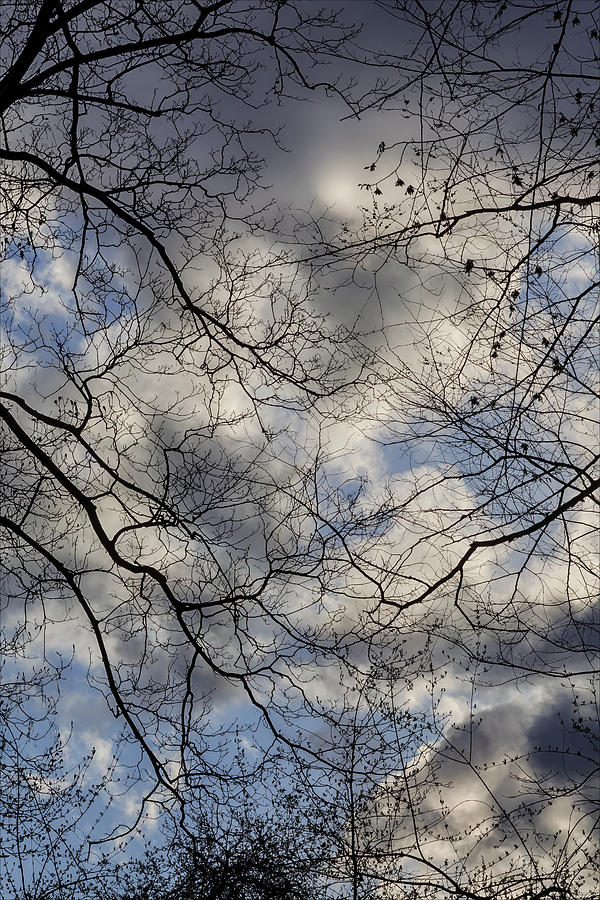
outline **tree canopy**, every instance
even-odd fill
[[[598,790],[597,680],[598,328],[600,6],[583,0],[378,1],[337,6],[289,0],[11,0],[2,5],[0,188],[3,250],[0,410],[3,461],[1,750],[2,870],[14,898],[119,897],[224,900],[447,898],[530,900],[595,897]],[[342,137],[346,126],[370,148],[338,209],[284,173],[286,156],[297,166],[326,117],[340,117],[329,174],[354,150]],[[308,102],[315,135],[303,132]]]

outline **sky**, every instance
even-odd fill
[[[33,406],[67,415],[72,392],[65,379],[61,349],[69,346],[82,370],[92,373],[113,357],[105,391],[94,398],[104,413],[89,430],[108,460],[143,488],[156,489],[163,465],[156,445],[175,447],[168,461],[180,482],[176,502],[201,524],[201,539],[157,527],[118,539],[120,553],[146,565],[162,566],[187,602],[200,593],[208,602],[227,595],[236,579],[257,588],[266,574],[266,561],[292,560],[299,572],[281,577],[264,596],[293,635],[319,635],[322,652],[284,638],[261,614],[262,595],[247,602],[243,625],[278,675],[254,679],[256,694],[288,739],[311,737],[324,760],[348,759],[351,714],[370,717],[378,699],[375,687],[343,680],[370,666],[373,679],[390,684],[371,743],[360,752],[373,770],[363,784],[363,822],[387,821],[380,839],[396,853],[408,852],[417,826],[430,863],[466,880],[484,857],[495,874],[516,870],[533,854],[542,873],[557,861],[574,871],[587,847],[597,774],[587,712],[596,701],[592,672],[594,513],[584,505],[540,542],[485,547],[465,565],[462,604],[454,604],[454,582],[417,607],[401,605],[453,566],[470,545],[522,520],[510,505],[518,500],[509,472],[496,476],[509,495],[500,512],[480,499],[489,486],[476,455],[427,413],[427,398],[457,403],[454,387],[468,397],[492,384],[475,353],[462,365],[473,330],[489,325],[467,317],[488,289],[484,276],[465,272],[465,260],[493,255],[484,236],[472,233],[446,248],[455,265],[440,273],[435,242],[424,236],[412,260],[376,253],[307,277],[306,261],[284,266],[281,299],[271,303],[278,265],[229,281],[212,260],[191,257],[186,286],[250,340],[285,308],[285,288],[301,299],[293,340],[305,341],[305,367],[327,358],[299,313],[309,308],[328,315],[331,324],[357,327],[363,347],[376,352],[374,371],[357,392],[302,405],[295,388],[254,416],[252,401],[268,397],[268,385],[245,363],[240,382],[219,380],[220,352],[208,351],[150,266],[139,277],[142,287],[124,306],[99,281],[86,299],[103,298],[110,322],[88,341],[65,327],[77,317],[71,293],[76,255],[38,248],[32,289],[27,256],[13,251],[2,264],[2,292],[12,303],[16,333],[35,316],[55,356],[33,342],[6,383]],[[404,99],[352,119],[337,98],[319,92],[255,111],[255,124],[282,125],[283,152],[258,139],[277,210],[295,209],[302,224],[329,207],[329,217],[361,230],[362,210],[389,201],[387,183],[380,201],[364,187],[382,141],[387,149],[407,139],[415,120],[405,118]],[[150,770],[136,746],[122,745],[118,777],[111,767],[123,720],[90,682],[103,676],[88,624],[50,581],[32,604],[32,623],[45,617],[55,623],[34,635],[28,661],[9,655],[2,684],[9,686],[16,671],[75,656],[64,676],[56,720],[67,764],[74,766],[94,747],[84,780],[109,776],[110,809],[93,825],[96,835],[136,821]],[[127,685],[135,690],[182,674],[189,655],[158,595],[138,580],[116,578],[82,518],[44,484],[35,499],[37,535],[50,523],[60,558],[87,570],[79,584],[106,628],[108,649],[130,664]],[[255,793],[280,810],[281,794],[269,799],[279,764],[284,795],[293,791],[295,768],[278,762],[269,730],[240,687],[199,665],[192,679],[199,717],[194,739],[204,747],[195,781],[202,796],[219,795],[218,768],[237,770],[233,757],[240,743],[251,767],[268,751],[267,775],[255,777]],[[375,2],[345,4],[343,17],[365,21],[359,41],[384,57],[407,52],[408,32]],[[588,238],[574,227],[549,248],[547,265],[583,250],[581,262],[553,282],[558,306],[595,277]],[[593,453],[594,411],[587,394],[565,393],[567,405],[559,438],[570,440],[581,460]],[[239,624],[218,609],[203,620],[205,646],[224,669],[240,665],[233,635]],[[144,508],[144,499],[124,490],[117,501],[107,492],[96,504],[110,534]],[[292,219],[286,214],[279,234],[245,228],[230,247],[249,253],[279,253]],[[107,483],[104,475],[67,438],[62,449],[81,490]],[[559,25],[548,10],[543,29],[527,25],[515,52],[521,59],[545,52]],[[12,628],[22,618],[24,588],[8,573],[2,626]],[[519,501],[543,509],[554,482],[523,487]],[[345,829],[344,779],[328,796],[339,832]],[[232,285],[249,297],[257,313],[247,321],[227,299]],[[146,317],[148,349],[128,346],[140,308]],[[532,422],[552,435],[557,390]],[[534,371],[538,356],[520,334],[519,371]],[[448,361],[447,386],[426,369],[439,351]],[[145,833],[160,841],[153,799],[146,804]],[[318,795],[319,761],[306,752],[309,789]],[[19,450],[9,452],[9,475],[34,483],[30,463],[15,476]],[[76,828],[83,845],[105,794]],[[148,640],[127,618],[132,607],[140,623],[152,608]],[[482,442],[497,425],[492,412],[485,424],[472,426]],[[573,320],[573,347],[591,312],[582,306],[581,319]],[[511,359],[499,362],[496,377],[515,379]],[[403,167],[402,203],[418,166]],[[200,224],[210,243],[213,218],[208,205]],[[110,847],[117,860],[138,852],[140,838],[126,850]],[[421,875],[423,859],[406,861],[408,877]],[[411,432],[418,389],[424,419]],[[312,579],[319,564],[330,579],[325,590]],[[77,217],[62,210],[63,225],[77,233]],[[172,668],[155,648],[171,641]],[[553,324],[543,308],[535,321],[542,332]],[[157,721],[140,709],[152,743]],[[339,236],[339,225],[322,224],[326,240]],[[20,558],[34,581],[41,564]],[[225,118],[240,106],[226,98],[220,110]],[[131,260],[119,249],[111,259],[126,269]],[[331,711],[333,723],[313,715],[320,706]],[[439,836],[439,810],[445,811],[446,836]],[[393,706],[406,716],[400,736]],[[248,641],[248,660],[261,657]],[[382,584],[386,601],[373,605]],[[395,151],[386,149],[377,173]],[[578,4],[585,19],[593,4]],[[211,367],[211,379],[193,380]],[[419,782],[419,771],[437,776]],[[161,740],[172,741],[165,723]]]

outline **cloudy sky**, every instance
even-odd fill
[[[400,232],[414,183],[424,211],[435,188],[401,145],[418,137],[418,85],[353,118],[340,98],[320,89],[249,111],[258,127],[281,128],[280,149],[262,135],[253,144],[266,157],[262,180],[272,188],[235,204],[245,212],[274,197],[262,224],[281,218],[276,229],[243,224],[235,237],[210,247],[219,204],[185,197],[192,218],[175,222],[192,249],[160,220],[168,250],[180,261],[188,293],[247,343],[278,333],[267,371],[289,372],[288,347],[298,347],[302,376],[321,369],[324,382],[365,367],[358,389],[307,401],[292,378],[273,385],[243,352],[234,378],[226,343],[208,347],[189,310],[176,307],[160,266],[137,243],[108,238],[76,290],[81,209],[56,198],[30,201],[48,216],[28,245],[26,227],[16,220],[2,267],[3,327],[9,367],[5,390],[47,416],[76,421],[84,382],[94,384],[86,436],[107,465],[103,469],[71,431],[58,438],[56,426],[20,409],[8,443],[9,509],[27,509],[19,524],[78,577],[67,591],[41,552],[10,541],[1,624],[26,639],[28,657],[8,654],[3,685],[13,686],[14,673],[74,659],[64,676],[56,721],[69,767],[94,749],[85,783],[109,774],[110,809],[94,825],[91,811],[65,839],[72,846],[134,822],[145,798],[146,832],[158,836],[151,763],[136,740],[120,747],[120,764],[110,769],[125,719],[108,692],[102,660],[76,590],[84,595],[122,680],[138,729],[171,778],[187,775],[199,796],[219,796],[222,771],[241,772],[235,752],[243,746],[247,768],[269,760],[254,789],[266,805],[282,803],[273,786],[279,751],[268,725],[302,748],[306,797],[331,808],[340,846],[346,839],[350,737],[362,726],[356,784],[361,796],[360,863],[380,886],[451,878],[475,888],[482,862],[519,897],[522,872],[570,877],[574,897],[590,883],[574,883],[588,848],[597,778],[591,708],[593,704],[595,515],[586,503],[564,513],[556,526],[515,543],[492,542],[503,530],[524,528],[553,501],[567,503],[575,491],[560,452],[585,473],[597,440],[586,327],[593,315],[588,288],[597,277],[589,234],[578,221],[548,242],[537,296],[519,269],[511,276],[527,300],[514,299],[505,321],[482,305],[502,285],[486,274],[505,251],[509,263],[523,252],[522,219],[480,233],[478,220],[440,247],[429,232],[412,243],[341,253],[346,234],[371,241],[389,221]],[[413,49],[411,32],[391,3],[345,3],[341,19],[364,23],[356,39],[376,66],[336,60],[326,74],[360,78],[359,97],[383,75],[398,81]],[[145,573],[117,566],[91,533],[88,516],[14,439],[19,425],[92,496],[105,533],[113,537],[121,560],[162,571],[180,604],[205,604],[188,617],[189,635]],[[594,4],[581,2],[567,12],[556,2],[524,25],[511,49],[515,71],[546,60],[559,33],[567,69],[598,15]],[[568,346],[578,387],[550,385],[532,414],[518,392],[537,378],[540,348],[560,314],[566,323],[551,346]],[[484,463],[488,438],[501,433],[502,419],[487,398],[504,390],[519,407],[515,451],[496,467]],[[510,117],[512,157],[486,183],[493,197],[516,189],[530,145],[517,139],[536,104]],[[51,158],[60,123],[35,136],[35,98],[7,142],[32,133],[36,151]],[[166,482],[166,461],[172,486],[166,499],[181,512],[186,528],[158,523],[152,506]],[[441,126],[459,129],[472,113],[465,107],[444,110],[442,81],[429,84]],[[199,754],[180,756],[174,722],[188,722]],[[288,758],[279,769],[285,795],[301,778]],[[239,114],[239,100],[225,96],[218,107],[222,121]],[[557,477],[523,479],[523,467],[542,463]],[[467,178],[457,180],[455,207],[472,202]],[[322,342],[313,315],[326,313],[333,337]],[[442,184],[452,161],[442,155],[429,169]],[[17,707],[7,698],[11,738],[18,737]],[[449,409],[464,410],[454,432],[441,415]],[[328,794],[319,781],[328,765],[338,769]],[[195,635],[213,666],[192,653],[189,634]],[[329,267],[311,261],[319,235]],[[384,865],[373,851],[373,839],[391,855]],[[585,296],[568,315],[561,307],[578,293]],[[257,671],[245,688],[238,676],[244,667]]]

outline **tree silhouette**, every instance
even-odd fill
[[[3,60],[0,80],[3,258],[0,410],[5,487],[2,511],[3,635],[9,685],[19,684],[17,703],[3,699],[7,858],[16,896],[121,896],[269,900],[318,896],[376,900],[457,897],[473,900],[595,897],[594,831],[597,821],[597,645],[598,347],[598,5],[574,0],[465,3],[375,0],[368,7],[392,50],[367,51],[347,12],[299,1],[12,0],[2,6]],[[116,869],[96,853],[48,868],[58,840],[39,839],[39,822],[64,818],[67,797],[89,810],[111,793],[112,770],[85,788],[90,761],[71,767],[62,726],[44,736],[35,706],[75,645],[74,659],[123,727],[120,763],[138,789],[127,824],[108,832],[126,840],[154,810],[177,822],[170,847]],[[264,169],[281,150],[276,106],[329,94],[352,116],[386,125],[361,176],[362,212],[342,224],[333,210],[293,212],[265,186]],[[361,310],[351,327],[328,315],[331,296]],[[101,840],[83,817],[77,846]],[[32,878],[23,856],[40,859],[46,881]]]
[[[0,523],[9,543],[5,563],[13,611],[21,597],[33,633],[78,612],[96,645],[92,678],[145,753],[157,785],[173,796],[187,780],[205,738],[204,703],[216,679],[250,697],[274,733],[281,728],[266,708],[277,684],[294,689],[296,664],[309,666],[321,650],[309,611],[318,609],[332,564],[339,576],[359,563],[343,542],[366,530],[343,491],[327,487],[324,463],[303,438],[288,441],[286,411],[293,410],[300,430],[308,428],[304,412],[363,378],[368,353],[345,327],[329,327],[311,299],[317,286],[296,245],[275,242],[281,214],[259,187],[263,151],[278,140],[262,109],[289,92],[324,89],[345,94],[348,80],[310,80],[353,36],[332,14],[298,4],[174,3],[15,3],[3,6],[5,64],[1,88],[3,119],[2,147],[5,254],[3,269],[4,380],[0,398],[9,486]],[[35,590],[51,590],[52,602],[38,604]]]
[[[313,875],[306,859],[298,854],[299,841],[290,824],[273,824],[247,820],[227,835],[229,844],[224,846],[200,834],[192,844],[176,837],[171,839],[169,852],[148,853],[147,857],[120,874],[113,893],[103,894],[113,900],[214,900],[308,900],[325,896],[323,887]]]
[[[330,253],[340,272],[362,269],[382,303],[394,277],[400,287],[382,365],[395,361],[397,378],[388,383],[373,416],[373,434],[402,462],[394,481],[396,527],[390,533],[387,575],[379,607],[383,627],[399,638],[415,632],[437,635],[437,646],[425,659],[470,684],[435,749],[441,783],[433,792],[412,790],[413,835],[399,838],[396,850],[406,853],[406,881],[427,879],[426,896],[456,891],[462,896],[591,896],[598,889],[589,856],[598,808],[587,788],[598,779],[593,739],[578,729],[597,727],[597,612],[598,395],[597,388],[598,264],[598,4],[581,3],[425,3],[384,0],[376,5],[405,41],[397,55],[381,53],[379,64],[390,76],[386,101],[364,95],[363,106],[400,114],[396,140],[381,141],[366,167],[370,181],[359,186],[370,199],[361,229],[343,231]],[[527,717],[513,690],[531,698]],[[490,704],[495,707],[504,731],[495,729]]]

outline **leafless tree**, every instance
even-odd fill
[[[61,680],[68,672],[69,664],[64,662],[57,667],[31,668],[17,676],[10,649],[2,646],[5,659],[0,686],[0,712],[2,727],[0,742],[0,816],[2,824],[2,848],[0,854],[0,881],[5,900],[44,900],[88,895],[91,886],[99,881],[112,855],[118,854],[117,848],[104,846],[93,858],[89,853],[90,840],[106,836],[102,822],[113,801],[138,781],[131,768],[120,766],[119,740],[115,741],[115,753],[107,765],[95,766],[95,746],[84,756],[70,753],[74,724],[66,727],[57,714]]]
[[[519,664],[492,604],[484,603],[491,578],[479,584],[467,575],[480,558],[505,551],[513,557],[508,571],[497,575],[511,584],[515,615],[531,559],[572,560],[571,591],[533,608],[522,627],[548,643],[542,668],[563,671],[559,655],[590,651],[592,635],[584,635],[593,596],[588,517],[598,488],[597,422],[598,170],[598,33],[598,5],[551,2],[539,4],[441,3],[437,5],[383,0],[377,6],[405,24],[410,52],[381,60],[382,66],[395,66],[398,78],[385,104],[399,104],[412,139],[378,147],[370,182],[361,185],[373,195],[374,208],[366,221],[363,244],[336,248],[341,257],[372,251],[408,267],[419,276],[418,289],[401,297],[415,365],[401,373],[386,413],[390,442],[421,446],[421,456],[442,468],[460,476],[473,494],[453,518],[455,558],[448,570],[414,588],[398,607],[425,602],[450,588],[466,622],[471,615],[500,637],[508,667]],[[409,503],[435,487],[422,483],[415,487]],[[538,668],[530,648],[525,667]],[[564,631],[575,615],[580,628]]]
[[[273,236],[281,215],[259,186],[263,150],[278,139],[263,111],[270,100],[321,88],[348,96],[348,78],[319,82],[320,68],[353,39],[334,13],[294,3],[98,2],[45,2],[3,5],[4,67],[2,78],[3,328],[3,384],[0,398],[7,486],[1,524],[7,543],[4,563],[11,597],[6,622],[41,634],[53,623],[84,620],[96,646],[91,675],[145,754],[157,785],[172,795],[185,783],[223,777],[218,756],[202,756],[207,743],[206,701],[216,683],[250,698],[274,734],[286,730],[276,708],[287,709],[286,693],[328,644],[332,625],[318,620],[331,566],[336,578],[360,564],[345,543],[368,532],[367,522],[352,512],[353,497],[329,481],[317,440],[305,436],[320,402],[365,379],[366,351],[344,327],[328,327],[312,298],[317,286],[296,245],[286,247]]]
[[[363,97],[363,109],[387,110],[387,122],[397,122],[398,140],[380,140],[360,187],[368,198],[362,230],[343,229],[329,249],[341,272],[372,274],[372,291],[392,321],[383,364],[396,359],[397,379],[388,385],[373,413],[373,435],[397,461],[389,489],[396,526],[388,532],[390,554],[381,570],[380,622],[390,641],[415,633],[437,638],[429,659],[449,673],[440,685],[465,684],[429,760],[440,768],[424,794],[412,788],[404,797],[414,824],[396,831],[407,894],[510,897],[593,896],[597,888],[592,860],[598,812],[596,763],[598,627],[597,611],[598,397],[598,161],[599,5],[573,2],[466,3],[383,0],[375,5],[403,38],[400,52],[380,56],[379,63],[388,77],[387,99]],[[396,855],[390,896],[400,888]],[[401,286],[393,302],[384,293],[395,283]]]
[[[302,827],[315,836],[314,871],[332,896],[359,898],[565,898],[593,896],[594,759],[595,543],[597,490],[598,100],[598,7],[573,0],[465,3],[374,0],[372,9],[403,36],[397,53],[368,54],[342,16],[305,2],[95,0],[12,2],[2,8],[4,59],[2,74],[3,372],[0,396],[6,488],[1,518],[7,647],[60,648],[94,646],[88,675],[144,758],[135,762],[142,808],[154,802],[186,819],[186,806],[234,808],[270,771],[297,789]],[[400,122],[398,140],[379,140],[360,187],[367,203],[363,225],[289,214],[262,189],[263,158],[279,145],[268,104],[317,90],[342,97],[349,114]],[[321,291],[365,284],[388,322],[384,340],[328,322]],[[391,464],[370,479],[354,465],[337,433],[353,418]],[[356,89],[346,74],[361,60],[383,75],[374,88]],[[220,711],[248,701],[237,726]],[[547,705],[558,723],[544,746],[535,738],[549,729]],[[246,759],[233,753],[242,732],[249,749]],[[399,283],[393,312],[385,290]]]

